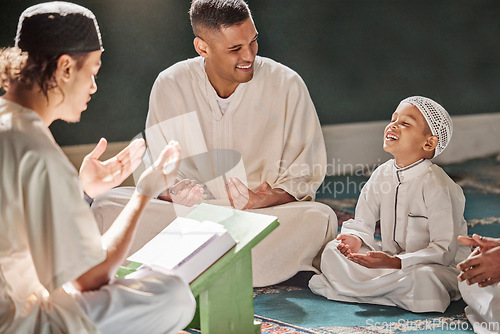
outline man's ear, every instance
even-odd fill
[[[205,58],[208,56],[209,48],[208,44],[202,39],[200,37],[196,37],[193,42],[196,52],[201,56]]]
[[[59,82],[67,82],[72,74],[73,74],[74,66],[75,61],[69,55],[65,54],[64,54],[59,57],[59,58],[57,62],[57,68],[55,72],[55,77],[58,83]]]
[[[434,135],[430,135],[432,136],[429,136],[424,144],[423,150],[430,152],[434,150],[437,147],[438,143],[438,137]]]

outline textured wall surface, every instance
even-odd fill
[[[344,0],[249,0],[259,34],[259,55],[270,57],[296,70],[303,78],[308,86],[323,125],[388,119],[400,100],[410,95],[426,95],[438,101],[454,115],[500,112],[500,64],[500,2],[495,0]],[[129,140],[143,129],[147,112],[150,89],[159,72],[178,61],[196,55],[192,45],[193,38],[188,18],[189,0],[78,0],[73,1],[88,7],[96,14],[101,28],[105,50],[102,58],[103,66],[98,77],[98,91],[78,125],[68,126],[60,121],[53,124],[51,128],[57,141],[63,145],[93,143],[103,135],[111,141]],[[40,1],[0,0],[0,46],[12,46],[19,14],[28,6]]]

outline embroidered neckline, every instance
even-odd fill
[[[397,171],[403,171],[414,167],[418,165],[424,161],[427,160],[423,158],[415,162],[410,165],[405,167],[401,167],[397,166],[395,159],[394,160],[394,166],[395,166]]]
[[[405,181],[409,180],[417,176],[422,174],[428,167],[432,165],[431,161],[427,159],[422,159],[410,165],[403,168],[398,167],[394,162],[395,171],[395,175],[398,180],[398,182]]]

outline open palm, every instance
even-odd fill
[[[98,160],[105,151],[107,147],[107,141],[102,137],[92,152],[85,156],[81,166],[79,176],[84,190],[87,195],[93,198],[119,185],[140,165],[145,149],[145,144],[143,139],[137,139],[133,141],[115,156],[103,162]]]

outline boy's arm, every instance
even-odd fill
[[[341,234],[353,235],[359,237],[363,243],[373,250],[380,250],[380,246],[375,240],[374,236],[376,223],[380,218],[380,200],[379,193],[375,190],[381,176],[376,170],[363,188],[359,197],[358,200],[355,211],[355,218],[344,222],[341,230]]]

